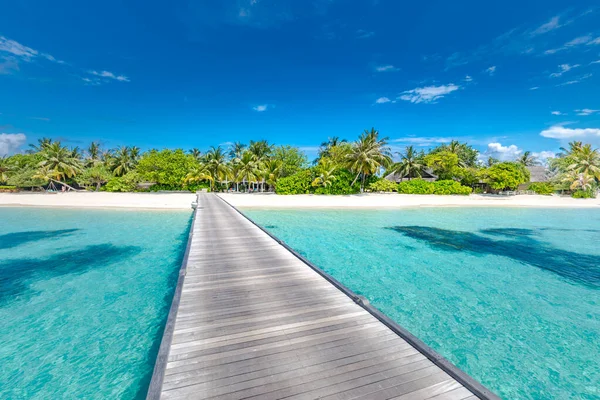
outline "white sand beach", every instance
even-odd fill
[[[414,207],[477,206],[500,207],[504,206],[515,207],[564,207],[571,208],[586,207],[591,208],[600,206],[600,199],[574,199],[570,197],[529,195],[507,196],[497,196],[481,195],[459,196],[413,195],[385,194],[371,194],[340,196],[314,195],[304,195],[282,196],[271,194],[249,194],[225,193],[219,195],[225,200],[236,207],[245,208],[362,208],[391,208]]]
[[[41,207],[92,208],[131,208],[154,209],[187,209],[191,210],[191,203],[195,201],[196,197],[194,193],[120,193],[98,192],[70,192],[66,193],[0,193],[0,206],[26,206]]]
[[[600,207],[600,199],[575,199],[568,197],[524,195],[506,197],[478,195],[460,196],[410,195],[388,194],[372,194],[341,196],[309,195],[282,196],[265,193],[244,194],[232,193],[222,193],[218,195],[234,206],[242,208],[376,208],[429,207],[462,206],[513,207],[561,207],[574,208],[585,207],[589,208]],[[66,207],[71,208],[83,208],[87,207],[106,208],[180,209],[191,209],[191,203],[195,201],[195,195],[191,193],[123,193],[93,192],[71,192],[54,194],[36,193],[0,193],[0,206]]]

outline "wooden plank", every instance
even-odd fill
[[[360,397],[369,398],[427,398],[460,400],[475,394],[446,373],[428,355],[401,337],[367,307],[356,302],[357,297],[348,290],[300,258],[216,196],[211,194],[200,194],[187,255],[184,281],[180,290],[175,321],[170,328],[168,353],[161,360],[164,364],[158,394],[154,388],[147,398],[179,399],[308,398],[348,399]]]

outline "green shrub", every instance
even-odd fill
[[[434,188],[433,193],[437,195],[468,195],[472,193],[472,188],[466,186],[462,186],[459,182],[452,180],[441,180],[433,183]]]
[[[422,179],[412,179],[414,180],[405,181],[398,184],[397,189],[398,193],[405,194],[433,194],[434,190],[434,184],[430,182],[426,181]]]
[[[369,190],[373,192],[393,192],[397,191],[398,186],[399,185],[395,183],[384,178],[372,183],[368,186]]]
[[[309,193],[311,188],[311,184],[314,179],[312,170],[307,169],[294,174],[284,178],[278,179],[276,187],[276,193],[281,195],[304,194]]]
[[[592,190],[578,190],[572,193],[572,195],[573,198],[585,199],[590,198],[595,198],[596,196],[595,192]]]
[[[14,192],[18,192],[18,188],[15,186],[0,185],[0,192],[7,192],[9,193]]]
[[[546,182],[534,182],[529,185],[528,190],[530,190],[540,195],[550,195],[554,193],[554,185],[551,184]]]
[[[352,183],[356,176],[348,170],[343,169],[334,171],[335,180],[333,180],[331,184],[326,187],[320,186],[315,188],[311,185],[310,189],[314,189],[314,193],[319,194],[342,195],[355,194],[360,192],[360,183],[357,179],[353,186]],[[277,187],[279,188],[281,180],[278,180]]]
[[[131,171],[121,177],[115,177],[111,178],[101,190],[111,192],[131,192],[136,191],[138,182],[141,182],[141,178],[139,174],[135,171]]]

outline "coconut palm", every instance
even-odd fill
[[[194,149],[189,150],[189,154],[192,155],[195,160],[199,161],[201,158],[202,154],[200,150],[196,148],[192,148]]]
[[[7,182],[9,173],[13,170],[13,166],[10,162],[10,159],[7,157],[0,157],[0,183],[2,183]]]
[[[214,182],[219,182],[226,179],[230,176],[231,170],[227,164],[226,156],[223,150],[220,146],[216,147],[212,146],[208,152],[206,152],[203,158],[203,163],[205,164],[212,179],[211,182],[211,190],[212,190]]]
[[[73,157],[73,152],[59,142],[52,142],[51,144],[45,145],[40,153],[42,160],[39,164],[39,167],[46,167],[49,171],[54,171],[56,180],[61,181],[75,176],[81,169],[79,158]]]
[[[331,164],[327,164],[325,165],[321,165],[321,172],[317,178],[316,177],[312,183],[312,186],[317,187],[321,186],[326,187],[331,186],[337,178],[334,174],[337,168]]]
[[[517,160],[518,163],[526,167],[538,165],[539,163],[536,157],[532,155],[533,154],[529,151],[525,151]]]
[[[352,172],[357,174],[352,184],[353,185],[360,176],[361,184],[360,191],[364,191],[365,180],[367,176],[375,174],[383,167],[387,167],[391,164],[392,160],[390,149],[387,145],[387,138],[379,138],[379,132],[372,127],[371,131],[366,130],[362,133],[357,141],[353,143],[351,153],[347,155],[347,159],[349,168]]]
[[[53,140],[49,138],[43,137],[39,139],[38,140],[38,144],[31,144],[28,146],[32,149],[27,152],[30,153],[36,153],[40,152],[45,148],[53,143]]]
[[[239,160],[244,152],[246,147],[246,145],[238,141],[231,144],[229,151],[229,156],[232,161]]]
[[[193,168],[189,171],[184,179],[184,183],[196,183],[209,180],[208,181],[213,182],[213,177],[212,177],[208,168],[205,164],[198,164]]]
[[[260,173],[260,164],[255,158],[253,154],[246,150],[241,156],[239,160],[236,164],[236,181],[246,182],[246,190],[249,184],[258,181]]]
[[[247,151],[255,157],[256,161],[261,162],[267,159],[271,154],[273,150],[273,145],[269,144],[267,140],[262,140],[258,141],[250,141]]]
[[[573,171],[579,174],[589,175],[594,177],[600,181],[600,153],[598,149],[593,149],[589,143],[583,146],[572,155],[573,159],[572,164],[567,167],[568,171]]]
[[[413,178],[419,178],[422,176],[422,172],[425,170],[426,166],[423,160],[423,156],[417,152],[413,146],[407,146],[404,153],[398,153],[401,157],[401,161],[393,165],[390,171],[394,173],[399,173],[403,177],[407,176],[410,181]]]
[[[141,152],[140,148],[136,146],[134,146],[130,148],[130,157],[135,166],[136,165],[139,160]]]
[[[335,136],[334,137],[330,137],[327,141],[321,143],[319,151],[318,158],[320,159],[324,157],[330,157],[331,153],[331,149],[343,143],[347,143],[347,139],[340,139],[339,137]]]
[[[102,163],[101,155],[101,150],[100,146],[98,142],[91,142],[90,146],[86,150],[87,155],[85,161],[85,165],[89,168],[101,165]]]
[[[570,186],[570,190],[575,190],[579,189],[584,191],[591,190],[595,181],[594,176],[581,173],[576,175],[574,180],[572,176],[567,179],[573,180]]]
[[[262,163],[261,167],[261,174],[263,179],[269,187],[274,189],[277,181],[281,175],[281,171],[282,161],[278,160],[269,159]]]
[[[495,158],[491,156],[487,159],[486,163],[487,167],[490,167],[500,162],[500,160]]]
[[[112,171],[115,176],[119,177],[123,176],[134,169],[136,165],[136,160],[132,157],[131,150],[128,146],[122,146],[114,151],[111,157],[111,167]]]

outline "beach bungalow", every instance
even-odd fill
[[[418,179],[416,178],[410,178],[406,175],[402,175],[398,172],[394,172],[396,173],[391,173],[385,176],[385,180],[386,179],[392,182],[399,183],[403,181],[407,181],[411,179]],[[421,172],[421,179],[425,180],[429,182],[435,182],[439,177],[433,174],[431,170],[426,170]]]
[[[530,173],[530,182],[519,185],[518,190],[527,190],[531,183],[538,183],[549,182],[550,178],[550,172],[548,168],[544,166],[526,166]]]

